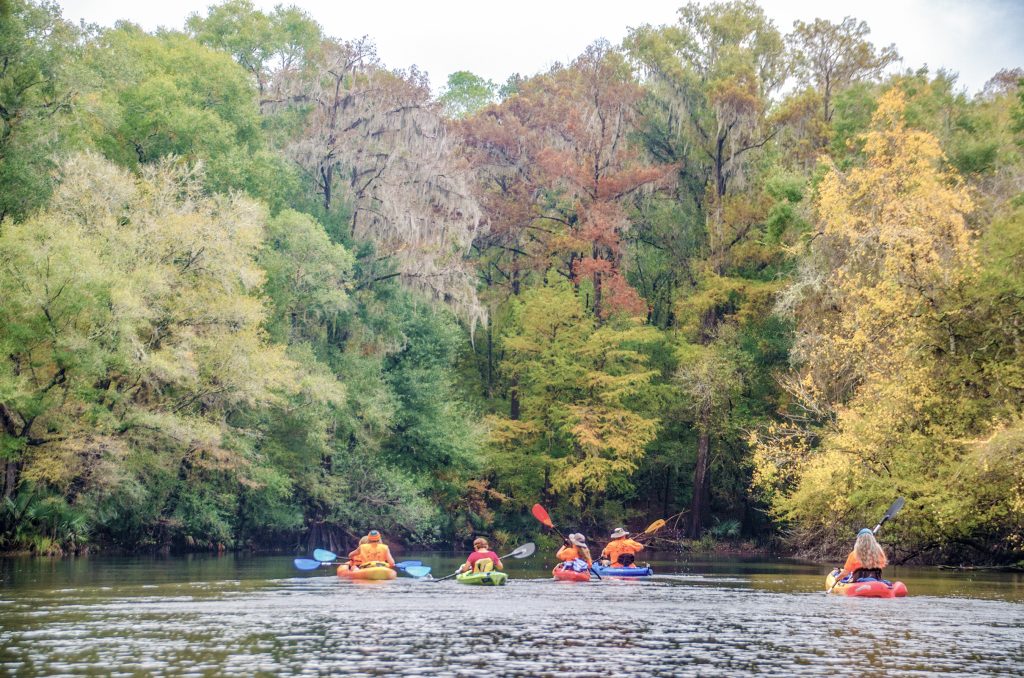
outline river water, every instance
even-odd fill
[[[822,593],[826,566],[779,561],[654,561],[656,576],[646,581],[556,582],[549,577],[552,557],[508,562],[509,585],[497,589],[402,578],[388,582],[340,581],[329,568],[307,574],[293,569],[291,557],[242,556],[157,558],[0,559],[0,675],[185,675],[606,676],[733,675],[759,673],[781,675],[1024,675],[1024,576],[952,573],[933,570],[891,568],[886,576],[906,582],[911,595],[901,600],[855,599]],[[418,557],[439,576],[452,572],[459,559],[439,554],[405,554],[403,558]]]

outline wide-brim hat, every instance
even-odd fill
[[[611,533],[610,538],[614,539],[627,536],[627,532],[621,527],[617,528]]]
[[[572,544],[577,546],[586,547],[586,539],[584,535],[580,533],[569,534],[569,539]]]

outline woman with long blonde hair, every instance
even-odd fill
[[[882,548],[875,538],[872,530],[864,528],[858,534],[853,550],[849,555],[839,576],[841,578],[849,574],[853,575],[849,581],[857,581],[868,578],[881,579],[881,571],[887,564],[887,558]]]

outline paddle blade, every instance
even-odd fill
[[[315,549],[313,555],[316,560],[323,562],[328,562],[333,561],[337,559],[337,555],[332,552],[326,550],[320,549]]]
[[[904,497],[898,497],[889,508],[886,513],[876,526],[872,530],[873,534],[886,522],[895,516],[902,508],[905,502]]]
[[[646,528],[643,534],[652,534],[663,527],[666,523],[665,519],[660,519],[655,521]]]
[[[421,566],[407,566],[404,570],[407,574],[417,578],[423,577],[429,575],[431,571],[431,567]]]
[[[504,557],[505,558],[515,558],[519,559],[531,556],[536,551],[536,547],[534,543],[530,542],[519,547]]]
[[[403,561],[395,563],[395,568],[398,569],[403,570],[410,567],[418,567],[422,565],[422,562],[417,560],[411,560],[409,561]]]
[[[904,497],[898,497],[890,507],[885,515],[885,519],[891,519],[901,510],[905,503]]]
[[[322,564],[320,561],[307,559],[296,559],[293,561],[296,568],[300,570],[317,570]]]
[[[532,515],[540,522],[549,528],[554,529],[553,524],[547,511],[539,504],[534,504],[531,510]]]

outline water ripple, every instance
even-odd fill
[[[245,581],[235,580],[104,586],[25,591],[5,597],[0,627],[0,672],[21,675],[334,675],[475,676],[483,672],[502,676],[721,675],[768,673],[787,675],[915,675],[952,674],[1021,675],[1024,670],[1024,606],[1008,601],[919,596],[898,600],[868,600],[771,590],[771,579],[758,589],[749,577],[680,575],[644,581],[607,581],[575,586],[544,579],[514,579],[504,588],[481,588],[406,579],[367,584],[323,576]]]

